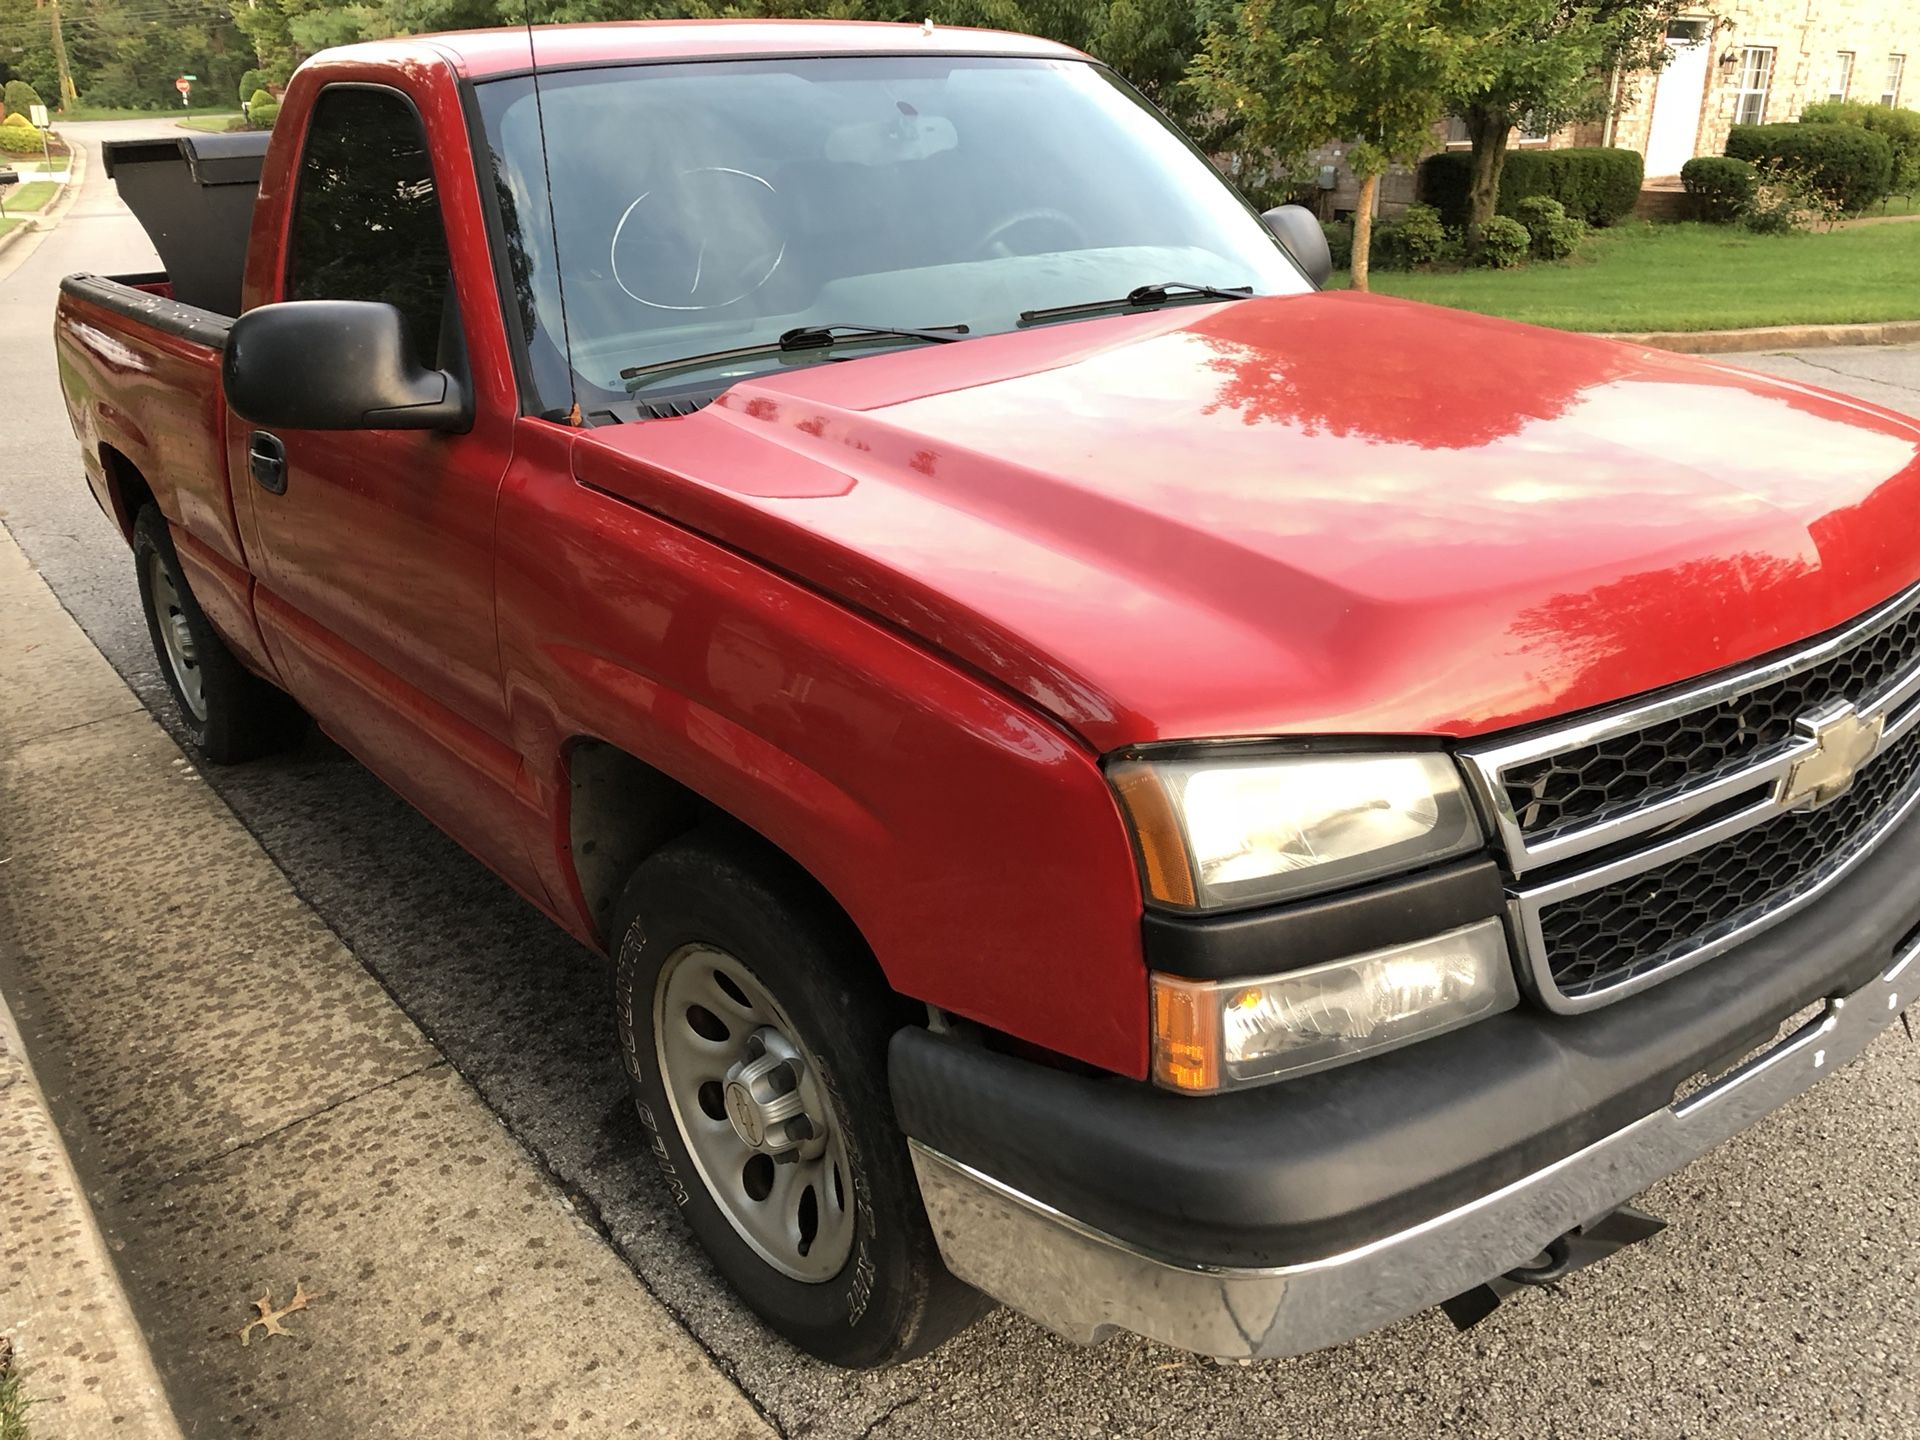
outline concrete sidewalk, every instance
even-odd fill
[[[539,1434],[740,1437],[773,1434],[751,1404],[588,1225],[464,1081],[298,895],[61,608],[3,530],[0,537],[0,917],[0,981],[185,1432],[335,1437]],[[46,1278],[33,1245],[9,1236],[0,1276],[0,1335],[43,1311]],[[107,1434],[50,1404],[31,1412],[36,1436]],[[29,1391],[66,1390],[65,1370],[22,1346]],[[308,1303],[277,1321],[282,1336],[249,1327],[258,1300],[286,1308],[299,1289]],[[72,1342],[94,1351],[116,1347],[106,1328]]]

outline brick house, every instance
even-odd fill
[[[1796,120],[1808,103],[1834,98],[1920,108],[1920,0],[1717,0],[1717,7],[1677,19],[1668,28],[1666,64],[1657,72],[1611,79],[1617,103],[1607,117],[1549,134],[1515,133],[1515,147],[1621,146],[1642,152],[1651,192],[1676,189],[1680,165],[1697,155],[1721,154],[1732,124]],[[1357,200],[1357,184],[1341,160],[1345,146],[1332,143],[1315,157],[1332,166],[1332,185],[1318,197],[1324,216],[1350,214]],[[1414,176],[1396,167],[1381,183],[1380,212],[1390,217],[1415,197]],[[1436,138],[1445,149],[1468,149],[1464,126],[1455,120],[1439,126]]]
[[[1920,97],[1920,30],[1920,0],[1721,0],[1717,23],[1706,15],[1675,20],[1668,30],[1666,66],[1656,74],[1638,77],[1625,101],[1606,120],[1572,128],[1552,143],[1626,146],[1643,152],[1649,179],[1674,176],[1688,158],[1723,152],[1731,125],[1796,120],[1807,104],[1833,98],[1912,107]]]

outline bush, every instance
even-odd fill
[[[1557,199],[1571,216],[1603,228],[1631,215],[1637,203],[1644,175],[1644,158],[1632,150],[1612,148],[1578,148],[1558,150],[1526,149],[1507,152],[1496,213],[1511,216],[1520,201],[1537,195]],[[1449,151],[1429,157],[1419,168],[1420,199],[1437,209],[1446,226],[1462,229],[1468,221],[1472,155],[1466,151]]]
[[[43,103],[37,91],[27,82],[18,79],[6,82],[2,97],[5,110],[9,116],[17,114],[24,119],[29,118],[32,107]]]
[[[1808,229],[1823,223],[1829,226],[1844,213],[1841,204],[1804,170],[1778,162],[1772,162],[1757,168],[1754,192],[1742,217],[1742,223],[1747,229],[1760,234],[1784,234]]]
[[[249,127],[256,129],[269,130],[273,127],[280,105],[263,91],[259,91],[250,103],[248,114]]]
[[[1322,227],[1325,235],[1333,267],[1342,270],[1351,268],[1353,237],[1352,225],[1350,221],[1323,222]]]
[[[1906,196],[1920,191],[1920,110],[1856,102],[1821,102],[1808,106],[1801,116],[1802,123],[1851,125],[1881,135],[1893,149],[1894,163],[1891,190]]]
[[[32,128],[32,122],[25,112],[11,112],[0,118],[0,125]]]
[[[23,117],[19,117],[17,124],[14,116],[0,122],[0,154],[40,157],[43,150],[43,133]]]
[[[1377,268],[1406,270],[1431,264],[1445,256],[1448,246],[1448,238],[1437,211],[1423,203],[1408,206],[1399,219],[1378,224],[1374,227],[1370,261]]]
[[[1572,256],[1585,238],[1587,226],[1580,218],[1568,214],[1559,201],[1547,196],[1530,196],[1515,205],[1515,217],[1530,233],[1532,258],[1551,262],[1562,261]]]
[[[1480,230],[1478,263],[1495,268],[1511,268],[1525,263],[1531,251],[1532,237],[1522,223],[1509,217],[1497,215]]]
[[[1722,156],[1710,156],[1691,159],[1682,166],[1681,179],[1686,192],[1694,198],[1698,218],[1711,223],[1730,223],[1741,218],[1752,200],[1756,182],[1755,168],[1745,160]]]
[[[1847,211],[1857,211],[1886,197],[1891,191],[1894,164],[1892,146],[1884,136],[1854,125],[1791,122],[1765,125],[1737,125],[1731,128],[1725,154],[1759,166],[1770,163],[1797,171]]]
[[[251,103],[255,94],[264,93],[271,80],[270,72],[256,68],[247,70],[242,74],[237,88],[239,101],[243,104]]]

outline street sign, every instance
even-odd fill
[[[30,106],[30,120],[35,127],[42,130],[48,129],[49,124],[49,113],[47,107],[42,104],[35,104]]]

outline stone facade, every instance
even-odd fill
[[[1797,120],[1807,104],[1836,97],[1879,104],[1891,94],[1893,103],[1911,108],[1920,102],[1920,0],[1721,0],[1717,24],[1703,9],[1699,20],[1679,22],[1673,35],[1674,61],[1661,73],[1633,77],[1622,85],[1622,101],[1610,120],[1572,128],[1554,139],[1556,144],[1626,146],[1650,155],[1649,175],[1675,172],[1673,139],[1693,130],[1688,157],[1723,153],[1730,127],[1737,121],[1768,122]],[[1691,44],[1705,47],[1705,82],[1684,57]],[[1668,145],[1659,145],[1655,126],[1665,130]]]

